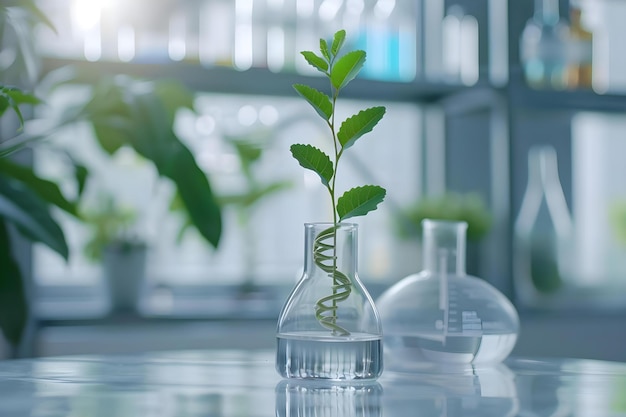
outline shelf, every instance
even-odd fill
[[[626,112],[626,95],[616,94],[599,94],[592,90],[565,90],[561,91],[553,90],[539,90],[530,88],[521,80],[511,81],[509,88],[509,98],[511,106],[540,110],[563,111],[586,111],[609,112]]]
[[[537,90],[531,88],[522,83],[513,82],[505,88],[487,87],[477,87],[470,89],[459,89],[441,97],[439,102],[445,109],[448,115],[466,114],[505,105],[524,111],[559,111],[574,112],[581,111],[615,113],[626,113],[626,95],[616,94],[599,94],[591,90],[561,91]]]
[[[328,81],[322,76],[311,76],[289,73],[274,73],[266,69],[257,68],[241,71],[225,67],[204,67],[198,63],[183,62],[173,63],[129,63],[98,61],[94,62],[53,58],[46,58],[43,63],[43,71],[46,73],[58,68],[70,65],[76,69],[78,82],[92,83],[103,77],[118,74],[122,74],[149,79],[160,79],[167,78],[180,80],[189,88],[195,91],[251,95],[296,96],[292,84],[303,83],[323,91],[328,91]],[[347,98],[383,101],[418,102],[426,103],[434,102],[450,94],[476,88],[442,83],[435,83],[423,81],[405,82],[384,81],[359,78],[352,81],[349,87],[343,91],[342,97]]]

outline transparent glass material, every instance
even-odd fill
[[[340,384],[316,380],[305,381],[297,380],[282,380],[276,387],[276,417],[313,417],[330,416],[353,417],[375,417],[383,415],[382,402],[383,387],[378,383],[373,381],[358,383],[353,382]]]
[[[357,224],[340,224],[336,227],[329,223],[306,223],[305,228],[305,263],[302,277],[288,298],[280,314],[277,327],[277,347],[276,368],[280,375],[287,378],[341,380],[374,380],[382,373],[382,328],[379,316],[370,295],[359,279],[357,273]]]
[[[574,238],[573,223],[559,178],[556,152],[553,147],[543,145],[530,148],[528,156],[528,183],[514,227],[514,281],[516,297],[526,305],[550,302],[549,297],[564,290],[568,281],[572,279],[573,271]]]
[[[515,345],[519,331],[519,317],[511,302],[495,288],[483,280],[466,274],[465,270],[466,222],[426,220],[422,221],[423,237],[423,270],[403,279],[385,291],[377,301],[384,329],[385,369],[404,371],[415,369],[422,369],[424,364],[433,363],[464,364],[498,363],[507,357]]]

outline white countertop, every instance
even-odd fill
[[[39,416],[43,417],[78,416],[386,416],[626,416],[626,363],[565,359],[537,360],[511,357],[503,364],[494,367],[434,369],[418,374],[399,374],[386,371],[377,382],[365,384],[342,385],[330,383],[315,383],[281,379],[274,369],[274,351],[232,351],[191,350],[121,355],[93,355],[0,361],[0,417]]]

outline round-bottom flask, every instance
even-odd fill
[[[305,262],[303,275],[285,303],[278,319],[276,368],[280,375],[286,378],[321,379],[340,381],[376,379],[382,373],[382,325],[373,301],[357,275],[357,224],[307,223],[305,227]]]
[[[510,301],[496,289],[485,281],[465,274],[465,239],[467,224],[463,222],[437,221],[427,219],[422,222],[424,270],[419,273],[406,277],[384,292],[376,303],[383,322],[386,369],[407,370],[430,362],[467,364],[472,363],[498,363],[509,355],[515,345],[519,330],[518,314]]]

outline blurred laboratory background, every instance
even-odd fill
[[[319,50],[319,38],[330,39],[338,29],[346,29],[346,49],[365,49],[368,58],[360,75],[343,92],[337,106],[341,119],[373,105],[386,105],[385,119],[346,156],[338,189],[372,182],[388,189],[385,202],[366,218],[359,218],[359,275],[374,297],[421,267],[420,221],[425,217],[468,221],[467,273],[486,280],[513,301],[520,314],[522,331],[513,355],[544,357],[558,356],[626,361],[626,92],[626,57],[620,44],[625,39],[626,1],[610,0],[35,0],[43,15],[33,19],[27,9],[6,5],[0,18],[12,22],[1,26],[0,82],[34,92],[43,102],[24,109],[26,137],[44,137],[11,157],[33,168],[34,175],[55,185],[76,212],[55,203],[46,207],[63,233],[69,254],[10,227],[10,245],[0,250],[17,258],[31,315],[17,349],[4,348],[5,356],[39,356],[177,349],[274,349],[277,314],[304,265],[304,223],[331,220],[326,191],[315,174],[304,171],[288,152],[292,143],[309,143],[322,149],[329,147],[327,127],[291,86],[299,82],[329,92],[326,81],[298,52]],[[12,141],[17,123],[8,113],[2,120],[1,141]],[[10,304],[1,314],[11,317]]]

